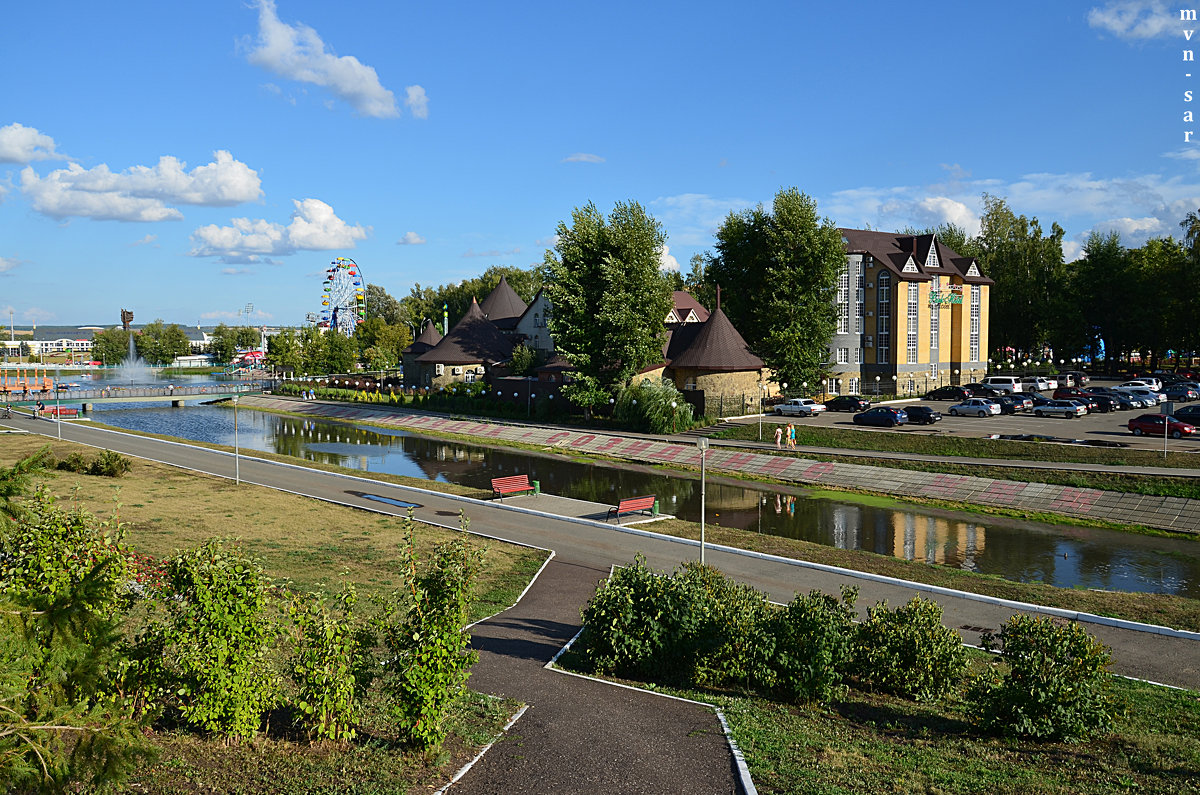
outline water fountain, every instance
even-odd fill
[[[130,332],[128,340],[128,352],[127,356],[116,369],[117,379],[120,383],[132,385],[152,383],[155,379],[155,375],[151,367],[137,354],[133,334]]]

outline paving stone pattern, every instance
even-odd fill
[[[818,462],[803,458],[714,446],[706,454],[709,471],[738,472],[806,485],[866,489],[899,497],[919,497],[1042,512],[1124,523],[1134,523],[1158,529],[1189,533],[1200,533],[1200,501],[1075,487],[913,471],[838,462]],[[694,444],[671,440],[609,435],[597,432],[509,424],[323,403],[262,396],[246,402],[274,409],[351,420],[365,420],[418,431],[425,430],[466,436],[569,449],[640,462],[676,464],[700,468],[700,451]]]

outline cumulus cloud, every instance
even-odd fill
[[[14,258],[6,257],[0,257],[0,274],[8,273],[20,265],[20,261]]]
[[[405,105],[408,108],[415,118],[424,119],[428,118],[428,98],[423,87],[419,85],[405,87],[406,94]]]
[[[157,235],[149,234],[129,245],[135,247],[152,244],[157,240]]]
[[[605,158],[591,153],[574,153],[563,158],[561,162],[567,163],[571,162],[586,163],[601,163],[605,162]]]
[[[289,255],[302,250],[327,250],[354,247],[355,241],[367,238],[370,229],[359,225],[351,225],[337,217],[332,207],[325,202],[312,198],[294,200],[295,210],[288,225],[271,222],[264,219],[234,218],[229,226],[206,225],[197,229],[191,235],[193,247],[189,255],[199,257],[219,257],[228,264],[267,262],[264,257]]]
[[[248,269],[242,268],[235,268],[229,267],[221,270],[221,275],[228,275],[232,276],[237,275],[248,275],[252,272]]]
[[[664,245],[660,251],[660,269],[666,270],[679,271],[680,267],[676,258],[670,254],[670,246]]]
[[[392,118],[400,115],[394,93],[383,87],[375,69],[362,63],[353,56],[338,56],[331,52],[315,30],[303,24],[288,25],[279,19],[273,0],[258,0],[259,27],[256,45],[247,57],[250,62],[287,79],[313,84],[329,90],[364,116],[380,118]],[[415,86],[409,88],[406,103],[418,118],[426,118],[427,107],[423,88]]]
[[[655,215],[670,232],[672,241],[685,246],[710,246],[714,233],[730,212],[738,212],[755,206],[755,202],[738,198],[719,198],[704,194],[689,193],[657,198],[649,203]]]
[[[0,128],[0,162],[27,164],[36,160],[62,160],[66,158],[58,153],[53,138],[40,132],[35,128],[25,126],[19,123],[13,123]]]
[[[1119,38],[1129,40],[1144,40],[1175,35],[1179,34],[1178,19],[1172,17],[1172,10],[1164,0],[1112,0],[1101,7],[1093,7],[1088,13],[1087,18],[1089,26],[1112,34]]]
[[[187,171],[185,162],[170,156],[162,156],[155,167],[133,166],[121,172],[112,172],[105,163],[87,170],[75,162],[41,177],[28,165],[21,173],[22,191],[29,197],[35,210],[55,218],[76,216],[102,220],[153,222],[182,219],[182,213],[170,205],[230,206],[257,199],[262,195],[261,182],[256,172],[224,150],[214,152],[214,161]]]
[[[938,226],[944,223],[951,223],[966,230],[969,235],[978,234],[980,227],[979,212],[960,201],[941,196],[934,196],[912,201],[892,199],[880,206],[879,213],[885,217],[910,219],[908,225],[922,228],[932,226]]]
[[[426,239],[415,232],[409,230],[401,239],[397,241],[397,245],[419,245],[427,243]]]

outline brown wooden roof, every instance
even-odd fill
[[[879,263],[890,270],[899,278],[912,281],[926,281],[936,275],[945,275],[960,278],[964,283],[992,285],[994,281],[985,276],[968,276],[969,267],[974,263],[978,270],[978,263],[973,258],[962,256],[945,245],[932,234],[912,235],[841,228],[840,232],[845,241],[847,253],[869,254]],[[935,245],[940,267],[928,269],[925,265],[931,245]],[[905,273],[903,269],[911,256],[918,271]]]
[[[477,301],[473,300],[466,314],[433,348],[417,357],[417,361],[424,363],[437,363],[457,365],[483,363],[492,364],[508,360],[511,356],[512,342],[504,336],[494,323],[485,318]]]
[[[673,291],[673,307],[679,322],[683,322],[688,315],[689,310],[693,311],[696,315],[699,322],[704,322],[709,318],[710,314],[708,310],[704,307],[687,291],[680,290],[678,291]]]
[[[718,306],[703,324],[685,324],[673,327],[667,347],[667,361],[669,367],[716,371],[740,371],[761,369],[765,366],[763,361],[750,351],[749,347],[740,334]]]
[[[512,330],[521,316],[526,310],[527,306],[508,283],[503,275],[499,283],[484,300],[480,307],[484,317],[493,322],[499,328],[506,330]]]
[[[402,353],[419,355],[424,353],[436,346],[442,340],[442,335],[437,329],[436,324],[427,318],[421,332],[418,336],[410,345],[403,349]]]

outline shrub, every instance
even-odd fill
[[[752,686],[762,677],[764,665],[770,658],[775,643],[767,631],[773,610],[762,593],[749,586],[738,583],[712,567],[692,561],[683,564],[672,581],[684,591],[680,595],[682,602],[701,614],[691,622],[699,636],[690,642],[688,652],[694,652],[695,660],[680,660],[692,671],[691,680],[700,685],[721,686],[729,684]]]
[[[127,458],[112,450],[104,450],[88,466],[87,473],[91,475],[113,477],[120,477],[132,470],[132,462]]]
[[[983,727],[998,734],[1047,741],[1079,741],[1109,727],[1116,711],[1116,703],[1110,692],[1111,680],[1107,672],[1111,659],[1109,650],[1076,623],[1042,617],[1014,615],[1000,628],[1001,655],[1010,668],[1002,678],[994,671],[976,678],[969,689],[968,700],[975,705],[974,713]],[[990,650],[995,640],[994,636],[984,635],[984,646]]]
[[[164,600],[167,618],[152,625],[143,641],[143,650],[160,650],[160,657],[142,653],[161,692],[167,693],[167,706],[174,708],[187,723],[232,738],[249,738],[259,729],[262,714],[275,700],[277,682],[267,663],[266,653],[274,637],[274,629],[266,614],[268,580],[257,561],[246,556],[234,542],[214,539],[194,550],[181,553],[167,562]]]
[[[448,708],[463,695],[470,666],[478,656],[467,648],[471,635],[463,629],[469,613],[473,585],[482,564],[482,553],[469,547],[460,539],[437,546],[428,565],[422,571],[418,566],[412,542],[412,516],[411,511],[406,521],[403,571],[405,589],[387,603],[377,624],[385,653],[383,665],[383,689],[391,698],[389,711],[405,741],[423,748],[438,748],[445,739]],[[468,521],[463,517],[461,521],[464,531]]]
[[[856,588],[842,586],[840,599],[815,590],[804,596],[797,595],[786,607],[772,618],[769,628],[775,644],[769,667],[760,684],[774,689],[778,695],[790,701],[811,701],[826,702],[840,696],[845,690],[844,680],[851,663],[853,647]]]
[[[76,451],[71,453],[66,457],[56,462],[55,468],[60,471],[68,471],[82,474],[88,470],[89,465],[82,453]]]
[[[670,602],[674,592],[668,579],[662,573],[649,569],[643,556],[638,553],[632,565],[615,569],[612,574],[598,589],[582,612],[583,630],[575,646],[594,671],[632,677],[652,676],[664,666],[662,651],[671,633],[678,630],[678,620],[672,621],[670,617],[677,614]]]
[[[338,742],[354,740],[356,733],[353,724],[362,710],[356,673],[361,669],[361,648],[353,620],[356,593],[350,583],[334,596],[332,608],[321,594],[310,594],[293,601],[292,614],[299,636],[291,667],[292,676],[298,688],[294,702],[298,715],[297,722],[306,727],[310,737]]]
[[[901,607],[891,611],[884,602],[869,609],[867,619],[857,626],[852,670],[860,684],[914,699],[936,699],[950,691],[962,677],[967,661],[967,653],[958,634],[942,623],[943,610],[937,603],[917,596]]]
[[[693,422],[693,408],[669,379],[660,379],[656,382],[647,378],[623,390],[617,395],[613,418],[623,425],[634,430],[659,434],[671,433],[689,429]]]

